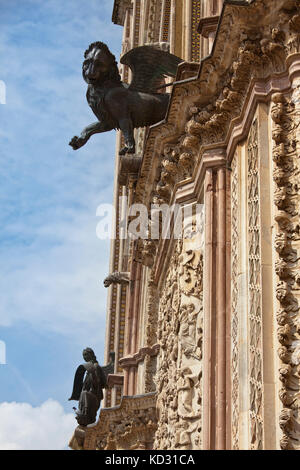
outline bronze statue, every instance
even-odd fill
[[[94,352],[90,347],[83,350],[83,356],[85,363],[80,365],[77,369],[75,374],[72,394],[69,400],[79,400],[78,409],[73,408],[76,412],[76,419],[79,425],[86,426],[95,422],[97,414],[101,401],[103,398],[103,389],[107,387],[107,375],[114,372],[114,353],[110,354],[111,362],[106,366],[100,367],[95,356]]]
[[[149,126],[163,120],[167,111],[169,100],[169,93],[157,93],[164,76],[175,76],[178,64],[183,61],[174,55],[151,46],[143,46],[132,49],[121,58],[121,63],[130,67],[133,77],[130,85],[122,83],[115,57],[109,50],[106,44],[99,41],[91,44],[84,54],[83,71],[83,78],[88,83],[87,96],[87,101],[99,121],[88,126],[84,129],[79,137],[73,137],[69,144],[76,150],[83,146],[93,134],[105,132],[114,129],[120,129],[124,135],[125,145],[120,151],[120,156],[129,153],[135,153],[134,128]]]

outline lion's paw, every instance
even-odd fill
[[[74,136],[69,143],[69,145],[74,149],[72,150],[76,150],[83,146],[86,142],[86,139],[76,136]]]

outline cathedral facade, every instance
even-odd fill
[[[300,449],[300,137],[300,1],[293,0],[114,0],[112,22],[123,27],[122,55],[133,48],[147,44],[169,51],[182,59],[175,78],[165,80],[161,89],[171,94],[166,119],[150,127],[136,130],[136,154],[119,156],[119,149],[123,146],[121,133],[117,133],[114,202],[116,213],[115,237],[111,240],[110,277],[108,296],[105,359],[109,362],[110,353],[115,351],[115,370],[109,377],[104,400],[97,423],[92,427],[77,429],[70,443],[72,448],[94,449],[237,450]],[[128,228],[138,213],[132,213],[131,207],[146,207],[149,218],[146,236],[131,237]],[[170,222],[166,237],[162,208],[175,208],[179,210],[168,213]],[[123,82],[131,82],[131,70],[123,64],[121,74]],[[158,230],[151,237],[154,215],[158,221]],[[178,222],[185,227],[178,236]]]

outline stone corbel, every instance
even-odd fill
[[[139,363],[144,361],[146,355],[149,355],[150,357],[157,356],[159,352],[160,348],[160,344],[156,344],[151,347],[146,347],[140,348],[140,349],[137,353],[129,355],[120,359],[119,364],[123,369],[133,367],[137,367]]]
[[[125,186],[128,184],[129,179],[137,180],[139,171],[142,161],[142,155],[121,155],[119,162],[119,168],[118,179],[120,185]]]
[[[117,386],[123,386],[124,378],[124,376],[120,374],[109,374],[107,380],[107,384],[109,388],[111,388],[116,385]]]
[[[129,284],[130,280],[129,278],[130,274],[129,272],[113,272],[104,279],[103,283],[106,288],[110,286],[112,284],[119,284],[123,285],[125,284]]]
[[[211,33],[215,33],[216,31],[219,19],[219,16],[214,16],[210,17],[202,18],[199,23],[198,28],[198,33],[204,37],[207,38],[209,37]]]

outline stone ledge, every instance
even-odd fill
[[[122,386],[124,381],[124,376],[120,374],[109,374],[108,376],[107,383],[109,388],[111,388],[115,385],[120,386]]]
[[[132,355],[129,355],[120,359],[119,361],[119,365],[123,368],[131,367],[133,366],[137,366],[139,362],[142,362],[145,358],[146,355],[152,356],[156,356],[159,352],[160,346],[159,344],[155,344],[154,346],[141,348],[138,352]]]
[[[197,32],[204,37],[208,39],[209,34],[216,31],[218,23],[220,17],[218,16],[214,16],[212,17],[202,18],[199,23]]]

